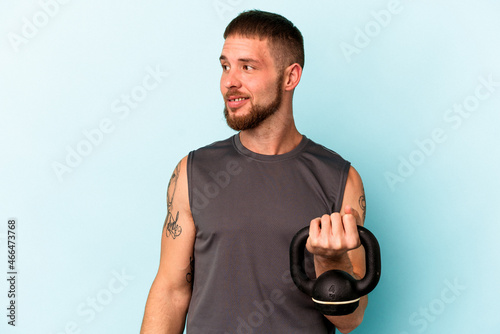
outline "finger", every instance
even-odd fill
[[[356,217],[352,214],[346,214],[342,217],[343,221],[343,225],[345,233],[345,235],[346,247],[352,249],[357,248],[360,244],[359,235],[357,227]]]
[[[355,216],[352,214],[345,214],[342,218],[343,227],[346,235],[351,234],[357,234],[357,222]]]
[[[355,218],[357,223],[361,225],[362,223],[361,217],[356,209],[355,209],[351,206],[350,205],[346,205],[344,208],[345,215],[346,214],[352,214]]]
[[[309,229],[309,236],[306,242],[306,248],[309,252],[313,253],[314,248],[317,246],[317,240],[318,240],[321,229],[320,224],[321,226],[321,219],[319,218],[315,218],[310,222]]]
[[[331,221],[331,235],[336,238],[343,238],[344,233],[344,229],[341,216],[340,213],[336,212],[332,213],[330,217]]]
[[[319,236],[321,229],[321,219],[319,218],[315,218],[310,222],[309,231],[309,236],[313,238],[317,238]]]
[[[330,216],[326,214],[324,214],[321,218],[321,235],[327,238],[332,234],[332,225]]]

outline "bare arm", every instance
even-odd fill
[[[337,269],[342,270],[359,279],[365,276],[365,257],[364,250],[360,243],[356,225],[363,225],[366,212],[365,195],[361,178],[355,169],[351,167],[349,172],[340,213],[335,213],[311,220],[310,231],[310,236],[307,243],[308,250],[314,254],[315,271],[318,276],[328,270]],[[343,316],[326,316],[336,327],[341,333],[349,333],[362,322],[367,303],[367,295],[361,298],[358,308],[354,313]]]
[[[144,317],[141,329],[141,334],[156,333],[167,333],[178,334],[183,333],[187,311],[191,297],[193,273],[193,248],[195,236],[195,228],[189,205],[186,165],[187,156],[180,161],[173,173],[168,186],[167,195],[167,206],[168,210],[162,233],[160,263],[158,272],[151,287],[146,304]]]

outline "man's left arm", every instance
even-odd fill
[[[364,249],[360,242],[357,225],[363,226],[366,212],[366,204],[364,190],[361,178],[355,169],[351,166],[348,174],[341,211],[312,220],[310,224],[309,236],[306,247],[314,256],[315,271],[317,276],[329,270],[336,269],[345,271],[357,279],[364,277],[365,273],[365,256]],[[359,305],[353,314],[342,316],[326,316],[341,333],[349,333],[361,324],[367,304],[367,296],[363,296],[360,300]]]

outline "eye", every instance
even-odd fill
[[[221,64],[223,71],[228,71],[230,69],[229,65]]]
[[[254,70],[254,67],[250,65],[243,65],[243,69],[247,71],[252,70]]]

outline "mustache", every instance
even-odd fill
[[[224,95],[225,99],[228,100],[230,96],[235,96],[248,97],[243,93],[241,92],[236,89],[229,89]]]

